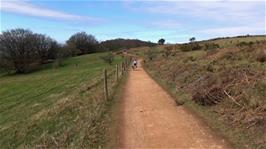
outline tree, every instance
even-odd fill
[[[44,35],[38,34],[33,33],[32,31],[18,28],[19,29],[14,29],[5,31],[0,34],[0,59],[1,67],[7,70],[14,70],[18,73],[23,73],[28,72],[33,65],[34,64],[38,64],[44,60],[48,58],[48,51],[52,49],[51,48],[52,42],[51,44],[52,39]]]
[[[58,43],[56,41],[49,37],[44,36],[46,35],[38,34],[33,35],[35,36],[34,40],[36,41],[32,41],[36,43],[36,48],[38,56],[40,63],[45,63],[45,61],[49,59],[53,59],[56,58],[56,54],[57,50],[59,47]]]
[[[189,39],[190,42],[194,42],[196,39],[197,38],[193,37]]]
[[[162,38],[158,40],[158,44],[161,45],[163,45],[165,43],[165,39]]]
[[[55,60],[53,64],[54,68],[58,68],[58,67],[63,65],[63,61],[66,60],[64,59],[71,55],[67,48],[64,47],[66,46],[58,45],[57,46],[56,50],[53,54],[55,55],[53,55]]]
[[[74,56],[76,54],[78,55],[92,53],[97,51],[98,49],[99,51],[99,44],[95,37],[93,35],[89,35],[85,32],[80,32],[71,36],[67,42],[68,47],[70,48]]]
[[[139,40],[135,39],[125,39],[117,38],[119,39],[108,40],[101,42],[101,46],[106,48],[107,49],[111,51],[115,50],[119,50],[133,48],[137,47],[150,46],[156,45],[156,44],[149,42]]]

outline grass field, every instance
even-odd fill
[[[101,78],[103,68],[110,70],[114,69],[116,64],[122,62],[122,57],[116,56],[113,65],[105,64],[99,57],[105,53],[99,54],[93,54],[70,58],[65,61],[62,67],[54,68],[52,64],[46,65],[44,69],[28,74],[4,75],[0,75],[0,147],[7,148],[36,146],[45,147],[66,147],[74,145],[81,146],[85,144],[89,146],[96,146],[102,143],[100,137],[101,133],[93,133],[93,131],[97,131],[95,122],[99,120],[104,110],[99,107],[104,107],[105,103],[101,102],[98,95],[103,90],[95,88],[91,92],[83,89]],[[85,133],[89,133],[97,136],[89,136]],[[91,139],[87,137],[92,137]]]

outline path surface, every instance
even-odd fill
[[[189,112],[185,110],[185,108],[181,106],[176,106],[174,100],[153,80],[149,76],[142,68],[138,68],[138,70],[129,72],[129,77],[124,94],[122,112],[123,112],[120,135],[120,148],[127,149],[157,149],[161,148],[166,149],[170,148],[181,149],[228,149],[230,148],[224,140],[218,137],[206,126],[199,120]]]

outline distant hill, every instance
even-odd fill
[[[108,40],[101,42],[101,45],[110,50],[117,50],[132,48],[147,46],[154,46],[157,44],[150,42],[143,41],[136,39],[125,39],[117,38],[119,39]]]

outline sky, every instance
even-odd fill
[[[138,39],[148,41],[157,42],[159,38],[164,38],[167,43],[178,43],[187,42],[190,37],[196,37],[197,40],[201,40],[219,37],[243,35],[249,34],[251,35],[266,34],[266,0],[182,0],[169,1],[163,0],[149,0],[144,1],[136,0],[72,0],[0,0],[1,22],[0,27],[2,32],[10,29],[21,28],[29,29],[34,32],[48,35],[62,44],[73,34],[79,32],[84,31],[95,36],[100,41],[117,38]]]

